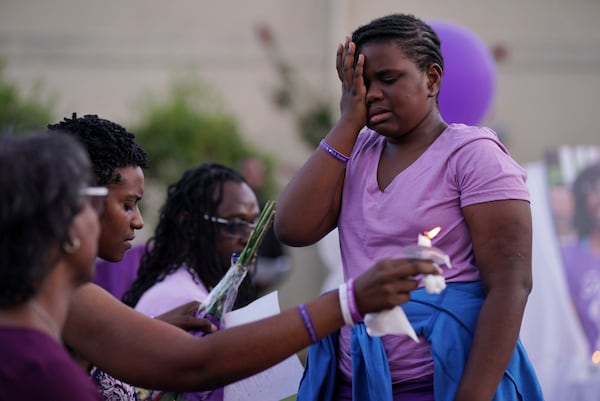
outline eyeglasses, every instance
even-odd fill
[[[81,195],[86,198],[86,199],[99,216],[101,216],[104,210],[106,201],[106,197],[108,193],[108,187],[96,186],[94,187],[86,187],[81,189],[80,192]]]
[[[223,233],[227,236],[231,238],[245,238],[249,236],[252,231],[256,228],[256,223],[249,223],[245,221],[241,220],[229,220],[215,216],[211,216],[204,214],[204,219],[219,224],[223,226]]]

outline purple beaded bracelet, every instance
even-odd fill
[[[357,323],[363,320],[363,316],[360,315],[356,301],[354,290],[354,278],[352,278],[347,281],[347,292],[348,306],[353,322]]]
[[[345,164],[349,161],[349,157],[346,156],[339,152],[328,144],[324,139],[322,139],[319,144],[320,148],[326,152],[337,160]]]
[[[312,343],[318,343],[319,339],[311,319],[305,304],[299,304],[297,308],[302,318],[305,327],[309,334]]]

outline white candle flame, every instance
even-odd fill
[[[442,227],[438,226],[428,231],[426,231],[425,230],[424,235],[431,240],[432,239],[440,233]]]
[[[437,227],[418,235],[418,245],[424,246],[427,247],[431,247],[432,245],[431,239],[438,235],[441,230],[441,227],[437,226]]]
[[[596,365],[600,364],[600,350],[596,350],[592,355],[592,362],[595,366]]]

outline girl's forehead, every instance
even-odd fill
[[[388,48],[393,47],[398,50],[402,52],[402,43],[401,39],[391,38],[386,39],[377,39],[369,41],[363,43],[357,47],[359,51],[362,51],[363,49],[376,47],[379,48]]]
[[[376,58],[379,60],[394,60],[400,58],[404,58],[408,59],[407,53],[404,50],[398,43],[390,41],[384,42],[374,42],[368,43],[358,49],[358,54],[362,54],[366,56],[366,63],[368,60],[370,56],[371,59]]]
[[[360,52],[365,58],[365,69],[385,70],[386,69],[395,69],[402,65],[405,67],[408,62],[413,63],[413,60],[400,48],[394,44],[386,43],[379,43],[364,47]]]

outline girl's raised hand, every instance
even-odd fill
[[[342,84],[342,93],[340,103],[341,115],[341,119],[350,119],[356,122],[359,129],[366,125],[367,119],[367,114],[365,98],[366,94],[366,88],[363,77],[364,55],[360,54],[356,57],[356,44],[352,42],[350,37],[346,37],[345,43],[339,44],[336,56],[336,68],[338,76]]]

